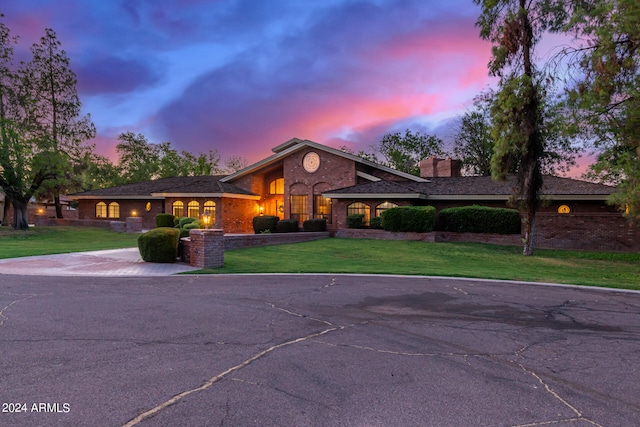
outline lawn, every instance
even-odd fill
[[[465,243],[431,243],[408,241],[383,241],[360,239],[344,239],[332,238],[304,243],[234,250],[225,252],[225,264],[222,268],[199,271],[214,274],[237,273],[363,273],[444,276],[548,282],[633,289],[640,289],[640,253],[617,253],[537,250],[535,256],[523,257],[520,247]]]
[[[112,232],[106,229],[82,227],[40,227],[32,228],[27,231],[15,231],[7,227],[0,227],[0,259],[27,256],[110,249],[132,247],[137,247],[137,235],[133,234]]]
[[[197,274],[256,273],[352,273],[418,275],[464,277],[561,283],[634,289],[640,289],[640,253],[620,253],[537,250],[533,257],[522,257],[520,247],[465,243],[431,243],[408,241],[386,241],[332,238],[303,243],[233,250],[225,252],[225,265],[218,269],[196,271]],[[132,247],[136,247],[137,234],[119,233],[101,229],[73,227],[38,227],[25,232],[0,227],[0,258]]]

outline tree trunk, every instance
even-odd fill
[[[28,230],[28,202],[21,201],[14,198],[12,200],[12,204],[14,212],[13,223],[13,228],[16,230]]]
[[[5,198],[3,210],[2,224],[8,224],[9,212],[9,211],[12,201],[5,193]]]
[[[59,192],[55,189],[54,202],[55,204],[56,218],[60,219],[64,218],[61,205]]]
[[[532,256],[534,253],[534,248],[535,226],[535,214],[531,215],[528,213],[525,219],[525,236],[523,250],[523,256]]]

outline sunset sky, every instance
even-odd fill
[[[78,77],[78,89],[84,113],[90,113],[97,128],[97,152],[113,157],[117,136],[124,131],[141,132],[153,143],[170,141],[174,148],[197,153],[216,148],[223,157],[242,156],[252,163],[271,154],[271,148],[293,137],[313,140],[336,148],[345,145],[355,151],[367,150],[385,134],[409,129],[451,139],[453,121],[469,108],[475,95],[497,81],[486,74],[492,46],[480,39],[475,24],[480,8],[469,0],[22,0],[1,3],[0,12],[13,35],[21,37],[15,58],[29,60],[29,47],[43,36],[45,27],[54,29]]]

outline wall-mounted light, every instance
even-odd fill
[[[132,210],[131,212],[131,216],[134,217],[138,216],[137,215],[137,211],[136,210]]]
[[[264,215],[264,208],[263,206],[259,206],[259,215],[262,216]]]

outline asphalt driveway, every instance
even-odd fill
[[[640,426],[640,293],[470,280],[372,276],[311,275],[122,277],[53,277],[0,275],[0,426],[548,426]]]

